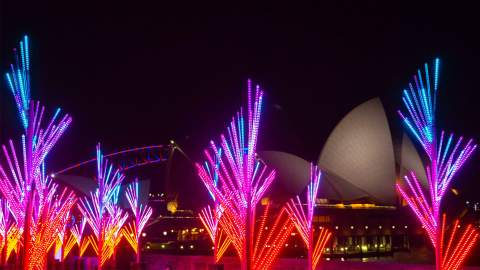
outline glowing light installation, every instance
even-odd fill
[[[19,243],[21,236],[15,221],[11,214],[10,208],[7,201],[0,200],[0,247],[0,265],[6,265],[10,257],[12,251],[18,251]]]
[[[477,241],[479,237],[478,232],[469,223],[461,235],[457,234],[458,228],[460,228],[459,221],[456,219],[452,227],[451,233],[447,240],[445,233],[446,220],[446,216],[444,213],[442,220],[440,249],[441,259],[441,269],[455,270],[460,268],[463,263],[470,252],[472,248]]]
[[[252,269],[265,270],[272,269],[274,264],[292,231],[295,227],[285,208],[281,208],[280,212],[277,215],[272,224],[267,224],[267,218],[271,216],[270,209],[271,204],[269,202],[265,207],[260,222],[260,226],[254,227],[255,231],[255,240],[252,257],[250,257]]]
[[[213,244],[214,258],[216,263],[218,263],[230,245],[232,241],[228,237],[226,233],[222,230],[219,223],[223,212],[221,206],[217,204],[216,207],[213,208],[209,206],[205,207],[199,214],[200,219],[207,231]]]
[[[140,252],[141,254],[140,245],[141,235],[144,228],[146,224],[153,212],[152,208],[150,206],[141,204],[139,201],[139,187],[138,178],[132,183],[127,188],[126,196],[129,204],[132,211],[134,220],[126,226],[123,230],[123,235],[127,240],[130,244],[134,250],[136,254],[136,263],[140,263]]]
[[[87,237],[84,237],[84,231],[86,226],[87,220],[85,217],[82,217],[81,222],[78,224],[74,224],[70,230],[71,231],[71,235],[75,240],[75,241],[79,248],[79,257],[81,258],[89,245],[90,244]]]
[[[0,256],[0,265],[2,265],[8,261],[8,256],[6,256],[9,249],[11,250],[12,243],[9,239],[9,232],[12,228],[14,224],[14,220],[12,218],[10,214],[10,210],[7,202],[0,200]],[[15,245],[16,247],[16,242]]]
[[[315,166],[311,165],[311,181],[307,188],[307,196],[306,211],[298,195],[295,199],[291,199],[287,204],[286,208],[296,227],[307,247],[308,251],[308,269],[313,270],[317,268],[324,248],[331,236],[331,233],[325,228],[321,228],[320,231],[319,236],[316,242],[314,240],[314,235],[313,220],[315,204],[321,177],[321,171]]]
[[[97,177],[98,187],[94,192],[90,192],[90,197],[81,199],[78,208],[86,219],[95,236],[90,236],[88,242],[93,248],[97,255],[99,268],[101,269],[105,262],[113,256],[116,247],[121,237],[121,229],[128,217],[128,213],[122,210],[118,205],[118,196],[121,184],[124,178],[123,174],[105,159],[98,143],[97,148]]]
[[[207,206],[199,213],[199,217],[207,231],[213,244],[213,249],[214,259],[217,264],[230,245],[232,241],[228,237],[226,233],[221,228],[219,223],[221,218],[224,211],[222,207],[215,198],[215,196],[211,193],[209,194],[214,202],[214,207]],[[220,164],[219,159],[215,159],[215,169],[210,169],[209,163],[205,161],[204,167],[206,171],[214,181],[214,185],[217,186],[218,184],[218,171]],[[219,154],[221,157],[221,149],[219,149]]]
[[[456,233],[456,228],[452,233],[447,249],[443,253],[443,238],[445,222],[441,223],[441,202],[454,176],[468,159],[476,148],[476,146],[471,139],[464,143],[463,136],[455,140],[453,134],[447,135],[442,130],[438,138],[435,122],[436,98],[438,90],[439,70],[439,59],[435,59],[433,71],[425,64],[424,74],[419,70],[414,78],[414,82],[409,84],[409,90],[403,90],[403,100],[408,112],[407,116],[399,111],[401,117],[413,136],[423,148],[429,159],[429,165],[425,168],[428,182],[428,193],[424,192],[421,184],[413,172],[405,176],[406,187],[397,183],[397,189],[423,226],[435,250],[436,264],[436,270],[446,270],[457,269],[464,259],[466,254],[478,238],[476,233],[469,225],[461,238],[470,242],[457,242],[454,252],[450,252],[451,244]]]
[[[60,231],[58,231],[58,236],[55,243],[55,248],[54,250],[55,258],[62,262],[68,254],[72,246],[67,246],[67,244],[72,244],[70,243],[69,243],[69,239],[73,237],[72,236],[69,231],[68,225],[68,221],[72,218],[69,212],[64,218],[66,219],[63,228],[62,227]]]
[[[258,85],[253,93],[250,79],[248,85],[248,104],[247,119],[245,120],[242,109],[235,116],[227,129],[227,136],[221,135],[219,146],[211,140],[209,148],[204,151],[209,169],[215,170],[214,175],[203,166],[197,163],[198,174],[204,184],[223,210],[220,226],[230,239],[241,261],[242,270],[254,269],[255,257],[253,253],[255,230],[255,215],[257,204],[268,189],[275,176],[275,172],[268,169],[261,161],[256,158],[256,150],[259,131],[263,94]],[[285,223],[291,223],[289,219]]]
[[[86,246],[82,251],[82,245],[86,245],[86,241],[82,241],[84,238],[83,239],[83,234],[86,224],[86,220],[83,216],[80,222],[81,223],[75,224],[69,229],[70,233],[68,239],[68,240],[63,243],[63,250],[62,259],[65,260],[68,255],[75,245],[77,245],[79,249],[79,257],[82,257],[84,252],[85,252]]]
[[[0,191],[8,203],[11,212],[15,220],[15,228],[12,232],[13,242],[18,242],[23,234],[23,247],[24,251],[23,264],[23,269],[44,269],[48,251],[54,244],[59,231],[64,227],[65,216],[71,209],[75,203],[76,199],[73,193],[65,189],[58,193],[58,186],[44,175],[44,160],[72,121],[68,114],[61,116],[61,109],[57,110],[49,122],[44,123],[45,108],[38,103],[30,99],[30,75],[29,42],[26,35],[20,45],[20,57],[16,54],[16,64],[11,66],[11,72],[6,74],[7,83],[13,95],[21,122],[25,132],[21,140],[22,156],[18,157],[13,141],[9,141],[8,146],[2,145],[4,157],[6,164],[0,165]]]
[[[13,251],[17,254],[18,254],[20,246],[20,242],[22,237],[22,232],[14,222],[7,232],[7,244],[4,251],[5,253],[4,260],[3,264],[7,264],[9,260]]]

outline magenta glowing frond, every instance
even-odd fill
[[[31,124],[27,131],[27,135],[22,135],[21,150],[21,155],[17,155],[17,150],[12,140],[10,140],[8,146],[2,146],[4,156],[6,161],[6,165],[0,165],[0,191],[7,200],[11,208],[12,212],[20,227],[23,227],[27,205],[29,201],[29,197],[36,196],[42,202],[49,192],[55,192],[47,187],[50,178],[42,176],[41,168],[47,155],[65,131],[71,122],[71,118],[67,115],[58,120],[59,111],[57,111],[46,127],[41,127],[44,108],[37,103],[32,103],[30,117]],[[34,189],[35,195],[28,195]]]
[[[286,206],[287,211],[294,224],[307,247],[308,253],[308,269],[311,270],[315,269],[319,262],[324,248],[329,239],[331,234],[327,229],[323,228],[320,231],[319,237],[315,243],[314,239],[313,220],[315,204],[320,183],[321,175],[321,171],[311,163],[311,169],[310,176],[311,178],[310,183],[307,188],[307,202],[305,208],[298,195],[294,201],[294,199],[290,199]]]
[[[460,137],[454,145],[453,135],[450,135],[447,139],[442,130],[438,147],[436,160],[431,164],[435,164],[435,171],[432,170],[434,166],[427,167],[427,175],[431,184],[435,183],[435,194],[433,194],[438,201],[441,201],[450,184],[453,177],[470,157],[475,150],[477,146],[474,144],[472,138],[463,144],[463,137]],[[439,180],[434,181],[433,177],[435,177]]]
[[[203,210],[199,213],[199,217],[205,228],[213,244],[214,256],[216,262],[219,262],[223,255],[231,244],[231,240],[222,230],[220,226],[220,220],[222,217],[223,211],[221,206],[217,204],[215,208],[208,206],[202,209]]]
[[[397,183],[397,189],[402,197],[407,203],[410,207],[420,222],[427,233],[431,241],[433,246],[436,246],[437,239],[438,219],[436,219],[433,207],[431,198],[426,197],[423,191],[421,184],[415,174],[412,171],[409,178],[408,174],[404,177],[405,181],[408,185],[408,193],[403,186]]]
[[[90,236],[90,241],[86,243],[92,245],[94,250],[97,255],[100,269],[104,265],[106,261],[112,257],[114,253],[116,248],[120,241],[122,236],[122,229],[125,223],[128,218],[128,213],[124,211],[117,205],[108,205],[107,209],[108,215],[105,215],[102,219],[102,224],[100,233],[98,238],[96,235]]]
[[[477,147],[472,140],[464,140],[462,136],[458,139],[454,139],[453,135],[446,135],[443,130],[437,137],[435,118],[436,97],[438,90],[439,59],[436,59],[432,72],[426,63],[424,75],[419,71],[413,82],[409,84],[409,91],[405,90],[403,94],[403,100],[408,112],[408,117],[399,112],[405,124],[422,147],[429,158],[426,168],[426,173],[428,185],[427,193],[414,172],[404,176],[406,186],[397,182],[397,189],[402,197],[407,203],[423,226],[435,250],[436,264],[437,270],[458,269],[453,266],[441,262],[444,257],[442,244],[444,231],[440,217],[442,200],[448,189],[454,176],[470,157]],[[473,244],[478,238],[470,238],[468,245]],[[474,236],[473,232],[467,230],[464,235]],[[456,257],[455,261],[460,258],[458,254],[452,256]],[[460,246],[466,244],[461,242]],[[430,73],[434,73],[431,78]]]
[[[247,231],[252,232],[253,221],[256,206],[267,190],[275,177],[275,172],[268,169],[256,156],[256,150],[263,98],[263,93],[259,87],[252,93],[251,81],[248,81],[248,107],[246,122],[242,110],[235,115],[227,129],[226,135],[221,135],[220,144],[211,141],[210,148],[204,151],[207,167],[197,164],[198,174],[208,190],[224,210],[224,216],[221,221],[222,227],[229,237],[242,260],[245,253],[249,253],[251,235],[247,235]]]
[[[153,212],[153,210],[150,206],[141,204],[139,201],[140,200],[139,193],[139,183],[137,178],[135,181],[127,187],[126,196],[132,212],[134,220],[132,225],[129,224],[125,231],[124,236],[130,244],[134,250],[137,255],[137,263],[140,263],[140,237],[145,226],[147,222],[150,218]]]
[[[136,236],[138,240],[147,222],[152,214],[153,210],[150,206],[141,204],[139,201],[139,183],[137,178],[135,181],[127,187],[126,196],[135,219],[136,229]]]
[[[121,230],[128,217],[128,213],[122,210],[118,205],[118,195],[121,184],[125,176],[117,169],[105,159],[98,143],[97,148],[97,177],[98,187],[94,192],[90,192],[90,196],[82,199],[78,205],[80,211],[87,221],[93,232],[95,241],[91,239],[89,244],[93,247],[97,255],[100,269],[103,265],[114,253],[114,251],[122,236]]]
[[[291,198],[289,202],[288,201],[286,209],[294,221],[296,227],[302,237],[304,241],[307,245],[307,248],[311,248],[311,241],[309,240],[312,229],[312,224],[314,213],[315,204],[319,186],[321,177],[321,173],[319,169],[311,163],[311,178],[310,183],[307,188],[307,192],[306,196],[307,198],[306,211],[298,195],[295,200]]]
[[[24,257],[24,264],[31,269],[44,264],[44,257],[50,248],[46,243],[53,244],[56,238],[51,235],[56,233],[53,229],[58,230],[62,227],[61,222],[45,222],[49,215],[58,216],[66,207],[68,211],[71,206],[71,200],[74,200],[74,194],[67,195],[61,200],[53,199],[57,195],[57,185],[52,183],[50,179],[42,174],[41,169],[45,158],[51,150],[70,123],[72,119],[67,115],[58,122],[55,115],[45,128],[41,128],[41,120],[43,113],[43,108],[39,110],[39,104],[32,103],[30,107],[32,117],[28,118],[31,124],[27,130],[27,135],[22,136],[21,155],[17,155],[17,150],[10,139],[8,146],[2,146],[5,162],[0,167],[0,191],[8,203],[19,233],[25,233],[23,247],[29,251]],[[35,250],[36,254],[29,254]]]
[[[219,225],[219,220],[222,216],[217,215],[217,211],[212,209],[209,205],[207,207],[203,208],[199,214],[199,217],[204,226],[212,241],[213,242],[215,242],[216,233]]]
[[[44,269],[46,255],[55,242],[66,221],[65,217],[70,211],[76,200],[74,194],[65,190],[59,191],[57,185],[44,175],[46,158],[72,121],[68,114],[62,115],[59,108],[49,120],[45,121],[46,109],[37,101],[30,100],[30,67],[28,38],[26,36],[20,44],[20,57],[15,54],[15,65],[11,65],[11,72],[7,74],[7,82],[13,96],[25,131],[21,138],[20,147],[16,147],[11,139],[7,145],[2,146],[4,160],[0,166],[0,191],[8,205],[14,221],[6,233],[9,244],[6,256],[6,260],[14,249],[17,253],[22,237],[24,250],[23,263],[23,269]]]
[[[408,117],[399,112],[405,124],[425,151],[430,160],[430,165],[427,170],[431,199],[434,207],[433,211],[437,213],[438,207],[453,177],[471,155],[476,147],[472,140],[468,140],[465,144],[462,136],[456,141],[452,135],[447,136],[443,131],[437,138],[435,118],[436,97],[438,90],[439,68],[439,60],[437,57],[431,71],[426,63],[424,74],[419,70],[409,85],[409,90],[404,90],[403,95],[403,101],[408,113]]]
[[[98,187],[94,192],[90,192],[89,198],[83,198],[78,205],[79,209],[92,229],[96,237],[100,237],[102,230],[104,216],[108,216],[107,209],[109,206],[115,203],[115,196],[125,176],[104,158],[101,151],[100,144],[97,144],[97,177]]]

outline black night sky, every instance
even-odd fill
[[[394,131],[400,129],[395,110],[401,107],[401,91],[419,66],[437,56],[442,59],[439,125],[480,141],[480,129],[477,82],[479,71],[478,13],[476,8],[464,6],[459,9],[450,6],[407,4],[400,5],[380,4],[387,1],[333,1],[329,4],[314,5],[248,4],[233,6],[182,3],[177,6],[158,1],[154,4],[137,1],[98,3],[64,1],[59,3],[4,1],[1,13],[1,66],[4,71],[12,60],[11,50],[25,33],[30,35],[32,47],[33,75],[33,97],[40,100],[52,109],[59,105],[72,115],[75,121],[53,153],[51,165],[57,169],[93,156],[96,142],[102,142],[106,152],[137,146],[168,143],[173,138],[193,160],[201,160],[201,150],[210,140],[217,137],[242,102],[247,77],[261,84],[266,92],[265,118],[261,135],[260,150],[280,150],[290,152],[312,161],[316,160],[323,144],[336,123],[353,107],[373,97],[380,96],[388,111]],[[1,81],[1,142],[18,137],[20,130],[6,83]],[[186,161],[179,157],[180,171],[174,178],[177,188],[190,186],[181,196],[192,202],[204,199],[203,188]],[[478,152],[458,176],[456,184],[464,193],[466,199],[474,199],[480,184],[480,156]],[[155,189],[162,189],[160,169],[151,169]]]

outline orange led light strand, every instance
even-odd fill
[[[280,252],[288,238],[294,228],[294,224],[289,217],[284,208],[282,208],[276,218],[271,229],[266,227],[257,227],[255,237],[257,238],[256,245],[253,250],[255,251],[251,259],[252,269],[260,269],[264,270],[271,269],[278,258]],[[269,215],[269,203],[267,205],[262,218],[262,222],[264,226],[267,222],[263,222]],[[268,235],[263,233],[268,230]]]
[[[469,253],[470,253],[471,249],[478,240],[479,238],[479,233],[470,224],[466,226],[464,231],[460,233],[460,237],[457,237],[460,226],[459,224],[459,220],[455,220],[453,224],[447,244],[446,249],[441,248],[441,254],[442,258],[441,263],[441,270],[454,270],[459,269],[464,262]],[[444,214],[442,218],[442,229],[441,233],[442,237],[445,237],[446,228],[446,215]],[[444,241],[442,238],[440,244]]]
[[[316,200],[321,178],[321,171],[311,163],[310,176],[310,182],[307,188],[306,198],[307,196],[306,208],[298,195],[295,199],[291,199],[286,205],[286,209],[296,228],[304,242],[307,248],[308,256],[307,255],[308,263],[308,269],[312,270],[316,269],[323,253],[324,248],[330,238],[331,234],[326,228],[321,228],[319,236],[315,244],[314,238],[313,219]]]

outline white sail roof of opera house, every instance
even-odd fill
[[[287,192],[291,195],[296,195],[301,193],[309,183],[310,179],[310,163],[307,161],[295,155],[284,152],[274,151],[263,151],[258,153],[261,159],[270,167],[276,169],[277,180],[283,188],[283,190]],[[369,194],[364,192],[353,184],[349,182],[323,171],[317,198],[325,198],[338,201],[350,201],[356,199],[369,197]]]
[[[400,160],[396,163],[391,133],[385,110],[379,98],[374,98],[363,103],[353,109],[338,123],[329,136],[322,150],[317,163],[322,171],[322,180],[318,197],[346,202],[365,200],[385,205],[394,205],[397,201],[397,194],[395,188],[397,178],[396,164],[400,164],[400,174],[414,170],[421,180],[425,179],[422,161],[414,145],[407,136],[403,137],[400,153]],[[264,151],[259,153],[260,158],[269,166],[276,170],[278,180],[285,189],[294,194],[300,194],[309,182],[310,164],[309,162],[295,155],[283,152],[273,151]]]
[[[392,139],[388,122],[383,106],[379,98],[375,98],[361,104],[348,113],[337,125],[331,133],[324,146],[318,160],[318,164],[324,171],[352,184],[365,192],[370,198],[383,203],[394,203],[396,198],[395,187],[396,174],[395,167],[395,160]]]

